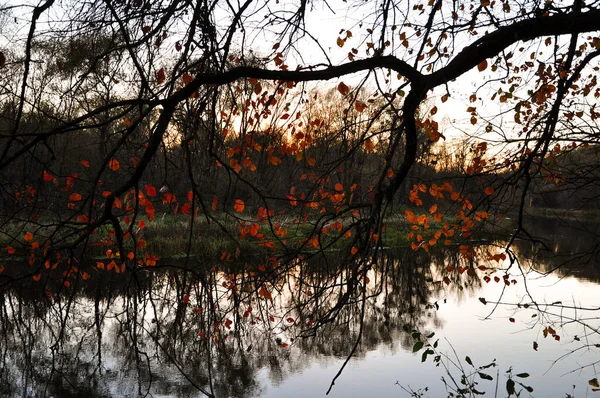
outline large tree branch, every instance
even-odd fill
[[[595,31],[600,31],[600,10],[594,10],[582,14],[572,13],[524,20],[501,28],[489,34],[484,36],[465,48],[445,67],[428,76],[428,87],[434,87],[459,77],[486,59],[500,54],[502,50],[519,41],[528,41],[540,37],[554,35],[576,34]]]
[[[253,78],[257,79],[291,81],[299,82],[328,80],[358,72],[384,68],[389,68],[401,74],[412,81],[422,79],[424,76],[407,63],[391,55],[371,58],[349,62],[341,65],[328,67],[324,69],[291,71],[281,70],[273,70],[244,66],[235,68],[223,73],[206,73],[198,74],[195,79],[186,86],[165,101],[170,102],[174,101],[178,102],[190,96],[203,85],[224,85],[242,78]]]

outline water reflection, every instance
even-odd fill
[[[526,265],[542,273],[549,274],[555,272],[563,276],[573,276],[595,282],[600,282],[600,268],[596,265],[600,264],[600,223],[592,221],[542,217],[531,217],[526,219],[525,226],[535,239],[533,243],[528,239],[522,239],[515,242],[516,249],[522,259],[526,261]]]
[[[264,373],[274,386],[307,368],[316,361],[344,359],[354,350],[354,357],[361,358],[382,346],[393,352],[400,347],[411,352],[414,342],[411,333],[415,328],[425,333],[445,326],[436,309],[450,296],[455,302],[474,295],[486,284],[480,263],[463,258],[456,249],[436,250],[425,256],[406,250],[384,251],[376,262],[340,264],[335,253],[308,260],[295,259],[283,264],[272,258],[250,263],[228,262],[211,268],[202,263],[191,269],[185,269],[167,261],[152,271],[140,270],[128,275],[99,272],[86,281],[80,280],[65,294],[47,297],[43,288],[32,288],[30,284],[13,285],[0,296],[0,396],[111,397],[115,396],[256,397],[265,393]],[[518,242],[517,250],[521,255],[539,259],[540,252]]]
[[[443,274],[448,263],[457,264],[464,260],[451,252],[440,252],[427,259],[413,253],[388,251],[382,254],[379,262],[361,270],[354,264],[344,266],[333,261],[336,256],[279,264],[272,262],[252,265],[229,263],[209,271],[173,269],[166,267],[162,271],[137,272],[128,278],[116,274],[100,273],[86,281],[79,280],[67,294],[47,297],[42,289],[14,285],[0,297],[2,343],[0,381],[1,395],[46,396],[125,396],[155,394],[187,397],[204,395],[247,397],[261,395],[261,385],[256,373],[265,368],[274,384],[303,369],[315,357],[345,358],[353,349],[362,324],[362,338],[355,355],[360,357],[380,344],[392,346],[400,340],[405,348],[412,347],[411,330],[440,327],[434,304],[433,274]],[[476,278],[462,278],[461,287],[472,290],[481,282]]]

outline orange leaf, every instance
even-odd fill
[[[340,93],[344,96],[348,95],[350,90],[348,86],[343,82],[340,82],[337,88]]]
[[[315,166],[316,163],[316,159],[311,157],[307,157],[306,159],[307,163],[311,166]]]
[[[187,195],[187,198],[190,202],[193,201],[193,197],[194,197],[193,191],[189,191]]]
[[[7,247],[6,245],[6,250],[8,254],[13,255],[14,255],[16,251],[15,250],[12,246],[8,245]]]
[[[27,232],[24,236],[24,240],[28,242],[32,241],[34,235],[30,232]]]
[[[493,187],[486,187],[484,191],[486,195],[492,195],[495,191]]]
[[[128,127],[130,127],[132,123],[131,122],[129,118],[125,117],[123,120],[123,123]]]
[[[364,142],[365,147],[366,151],[369,152],[369,153],[374,151],[374,148],[375,146],[372,140],[370,139],[369,139]]]
[[[89,278],[89,274],[87,272],[83,272],[82,274],[82,278],[85,280],[87,280]]]
[[[69,196],[69,200],[73,202],[79,201],[83,198],[82,197],[79,193],[74,193]]]
[[[216,211],[217,210],[218,202],[218,198],[219,197],[215,196],[212,201],[212,205],[211,207],[213,211]]]
[[[152,197],[156,196],[156,189],[154,186],[147,184],[146,183],[145,188],[146,192],[148,196]]]
[[[133,252],[129,252],[127,256],[129,260],[133,260],[135,258],[135,254]]]
[[[351,252],[352,255],[356,255],[358,253],[358,249],[356,247],[352,247]]]
[[[115,171],[116,171],[120,168],[120,164],[118,160],[114,158],[111,158],[108,164],[110,170]]]
[[[187,203],[183,205],[180,210],[182,214],[186,214],[186,215],[190,213],[191,211],[191,207],[190,203]]]
[[[336,41],[336,43],[340,48],[344,46],[345,42],[342,38],[338,37]]]
[[[241,213],[244,211],[245,207],[245,203],[240,199],[236,199],[234,205],[234,210],[239,213]]]
[[[338,191],[343,191],[344,189],[342,184],[338,183],[336,183],[334,187],[335,190]]]
[[[270,156],[267,158],[267,162],[270,163],[271,163],[276,166],[280,164],[281,163],[281,159],[275,156]]]
[[[161,68],[156,74],[157,82],[159,85],[164,83],[166,77],[165,73],[164,68]]]
[[[86,160],[81,160],[80,162],[84,167],[89,168],[90,166],[90,162]]]
[[[38,275],[34,275],[33,278],[34,281],[39,281],[41,277],[41,274],[36,274]]]
[[[122,201],[117,197],[114,198],[113,206],[111,207],[121,209],[122,207]]]

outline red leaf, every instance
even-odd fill
[[[84,167],[89,168],[90,166],[90,162],[86,160],[81,160],[80,162]]]
[[[45,170],[43,172],[43,180],[46,181],[53,181],[54,177],[49,173]]]
[[[152,197],[156,196],[156,189],[154,186],[147,184],[146,183],[145,188],[147,195]]]
[[[27,232],[24,236],[24,240],[28,242],[32,240],[33,238],[33,234],[31,232]]]
[[[151,202],[147,201],[146,204],[145,208],[147,217],[148,217],[149,221],[153,221],[155,216],[155,209]]]
[[[163,84],[166,78],[164,68],[161,68],[156,74],[157,83],[160,85],[161,84]]]
[[[191,209],[191,207],[190,203],[187,203],[183,205],[180,210],[182,214],[186,214],[186,215],[190,213]]]
[[[189,191],[187,195],[187,198],[190,202],[193,201],[193,197],[194,197],[193,191]]]
[[[262,87],[260,83],[261,82],[257,82],[254,86],[253,90],[256,95],[259,95],[262,91]]]
[[[343,82],[340,82],[337,88],[340,93],[344,96],[348,95],[350,90],[348,86]]]
[[[165,193],[163,194],[163,198],[162,200],[163,204],[168,204],[175,203],[176,201],[176,196],[170,193]]]
[[[484,60],[480,63],[479,63],[477,67],[480,72],[484,71],[487,67],[488,65],[487,60]]]
[[[215,196],[212,201],[212,205],[211,207],[213,211],[216,211],[217,209],[218,202],[218,198],[219,197]]]
[[[267,291],[264,287],[261,287],[258,292],[258,295],[263,297],[268,300],[272,300],[272,298],[271,293]]]

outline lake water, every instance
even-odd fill
[[[501,241],[478,247],[478,260],[466,260],[453,247],[423,255],[404,249],[386,250],[364,275],[352,264],[335,264],[335,253],[324,258],[292,261],[288,263],[233,261],[184,272],[176,260],[164,259],[156,272],[137,272],[134,279],[100,270],[62,295],[49,297],[27,284],[4,292],[0,300],[0,396],[100,397],[200,397],[212,390],[217,397],[294,397],[323,396],[354,348],[354,354],[334,383],[329,397],[410,397],[409,391],[421,391],[425,397],[448,396],[443,379],[452,389],[465,373],[486,396],[505,396],[508,377],[533,388],[532,394],[524,390],[520,396],[556,397],[592,395],[588,381],[596,376],[599,338],[598,305],[600,272],[594,250],[587,256],[575,257],[596,242],[595,228],[563,237],[564,229],[555,222],[539,221],[534,224],[548,240],[550,251],[538,252],[529,242],[517,241],[513,248],[521,266],[511,265],[505,285],[504,279],[511,260],[487,261],[485,253],[500,253]],[[415,330],[423,337],[435,332],[426,342],[438,342],[435,353],[422,362],[423,348],[413,354]],[[495,363],[491,367],[477,370],[466,362],[467,355],[475,367]],[[541,274],[561,265],[561,269],[548,275]],[[490,381],[478,376],[477,371],[494,378]],[[515,376],[527,372],[527,379]],[[442,356],[436,365],[434,355]]]

